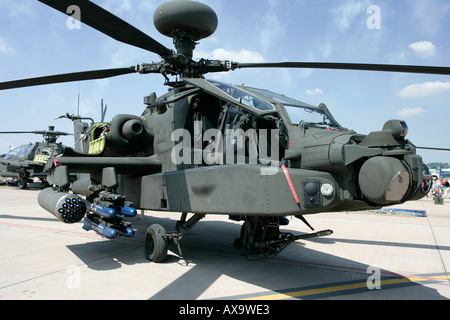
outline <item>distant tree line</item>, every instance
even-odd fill
[[[434,163],[430,163],[426,164],[428,165],[430,169],[436,169],[440,168],[441,169],[445,169],[450,168],[450,167],[449,163],[433,162]]]

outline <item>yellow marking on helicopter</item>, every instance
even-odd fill
[[[50,156],[41,154],[35,154],[33,161],[36,162],[42,163],[46,163]]]
[[[89,149],[88,153],[91,154],[97,154],[102,152],[105,146],[105,136],[102,136],[102,137],[90,142],[89,145]]]

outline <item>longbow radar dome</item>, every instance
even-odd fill
[[[164,3],[157,8],[153,18],[156,29],[162,34],[172,38],[180,36],[183,33],[190,33],[192,37],[195,41],[209,36],[215,32],[218,24],[218,19],[216,14],[212,8],[202,3],[185,0],[176,0]]]

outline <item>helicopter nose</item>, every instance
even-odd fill
[[[411,177],[407,166],[397,158],[378,156],[368,159],[362,166],[359,175],[359,185],[364,197],[368,200],[376,204],[388,204],[402,201],[410,188],[411,182]]]

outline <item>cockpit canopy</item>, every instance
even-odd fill
[[[233,98],[244,104],[262,111],[275,110],[274,106],[262,99],[248,91],[239,87],[217,81],[207,80],[212,84],[223,91],[229,95]]]
[[[23,145],[19,147],[15,148],[11,150],[5,155],[3,159],[6,160],[8,160],[18,155],[21,158],[26,156],[29,152],[33,146],[34,145],[28,144],[27,145]]]
[[[324,105],[317,107],[303,102],[268,90],[249,87],[232,85],[213,80],[207,80],[212,84],[227,94],[241,103],[261,111],[276,111],[276,105],[283,109],[289,117],[289,122],[293,125],[301,125],[321,127],[335,127],[340,128],[340,126],[333,118]]]

